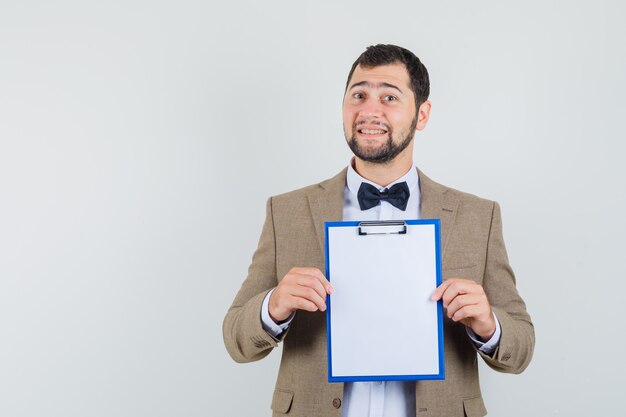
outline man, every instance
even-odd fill
[[[427,125],[430,111],[428,73],[418,58],[408,50],[394,45],[377,45],[368,48],[355,62],[349,74],[343,104],[344,133],[349,146],[355,155],[349,166],[333,178],[268,200],[266,221],[248,275],[225,318],[223,330],[227,350],[237,362],[247,362],[264,358],[280,341],[285,345],[271,407],[274,415],[359,417],[364,416],[407,417],[437,416],[446,417],[486,415],[478,381],[477,353],[495,370],[519,374],[529,364],[534,346],[534,330],[523,301],[518,294],[503,242],[499,206],[495,203],[436,184],[413,166],[413,135]],[[445,311],[444,328],[446,379],[442,381],[408,381],[327,383],[325,299],[334,290],[324,275],[324,221],[391,220],[439,217],[441,225],[443,283],[433,292],[432,300],[442,300]]]

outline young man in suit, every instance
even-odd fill
[[[343,104],[344,137],[355,156],[348,167],[329,180],[269,199],[265,224],[249,272],[224,320],[224,337],[227,350],[237,362],[260,360],[282,341],[284,348],[272,403],[273,416],[332,416],[439,417],[482,416],[486,414],[478,381],[477,354],[491,367],[502,372],[520,373],[529,364],[534,346],[534,330],[523,301],[517,291],[503,240],[499,205],[495,203],[437,184],[413,165],[413,136],[426,127],[430,112],[428,72],[413,52],[394,45],[376,45],[368,48],[355,62],[348,76]],[[446,379],[442,381],[408,381],[327,383],[325,299],[334,290],[324,275],[324,221],[358,220],[397,220],[436,217],[441,220],[443,282],[433,293],[432,300],[443,300]]]

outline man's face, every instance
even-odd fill
[[[346,141],[355,155],[362,160],[378,163],[383,163],[391,161],[409,145],[413,139],[418,121],[414,94],[410,87],[410,78],[404,65],[400,63],[395,63],[367,69],[357,66],[354,71],[343,100],[343,125]]]

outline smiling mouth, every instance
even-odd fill
[[[357,132],[364,135],[379,135],[386,134],[387,132],[387,130],[381,129],[357,129]]]

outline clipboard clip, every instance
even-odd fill
[[[360,236],[372,235],[391,234],[407,234],[407,224],[403,221],[366,221],[358,223],[358,232]]]

